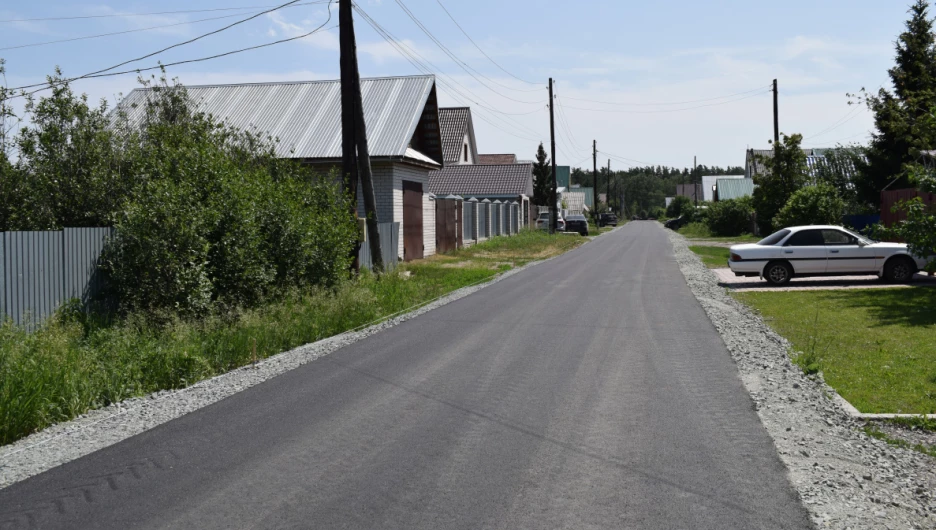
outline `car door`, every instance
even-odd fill
[[[821,229],[808,229],[799,231],[790,236],[782,248],[782,258],[788,260],[793,267],[795,274],[801,275],[824,274],[827,269],[827,251]]]
[[[822,232],[828,253],[827,273],[857,273],[862,272],[875,273],[877,269],[875,250],[858,244],[858,240],[852,235],[840,230],[830,229],[823,229]]]

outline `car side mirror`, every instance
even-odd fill
[[[867,244],[866,242],[862,240],[858,240],[857,243],[857,244],[859,247],[863,247],[867,246]]]

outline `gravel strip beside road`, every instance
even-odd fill
[[[511,276],[527,268],[549,260],[543,260],[506,272],[487,282],[457,290],[433,302],[413,311],[358,331],[349,332],[299,347],[180,390],[158,392],[144,397],[131,399],[88,413],[68,422],[55,425],[9,445],[0,448],[0,489],[7,486],[114,444],[223,399],[383,330],[394,326],[468,295]]]
[[[688,284],[718,330],[736,362],[745,385],[754,400],[761,420],[772,437],[783,461],[790,471],[791,481],[819,528],[850,529],[936,529],[936,460],[918,452],[897,448],[869,437],[862,432],[863,422],[851,419],[832,397],[834,392],[820,377],[808,378],[788,358],[789,343],[770,329],[753,311],[730,297],[714,275],[688,247],[686,238],[668,230],[677,260]]]

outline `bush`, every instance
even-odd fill
[[[753,213],[752,201],[750,197],[720,201],[710,204],[707,210],[706,224],[714,235],[726,237],[738,236],[751,231],[751,217]]]
[[[835,188],[826,183],[802,188],[793,193],[788,201],[773,219],[772,226],[778,228],[816,224],[823,224],[840,225],[844,214],[845,204]]]
[[[693,202],[689,197],[683,196],[676,196],[666,209],[666,216],[670,218],[676,218],[682,216],[684,216],[687,221],[692,221],[695,208]]]

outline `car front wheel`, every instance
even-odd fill
[[[915,265],[908,258],[894,258],[885,263],[884,274],[885,280],[892,283],[905,283],[911,281],[916,271]]]
[[[774,286],[779,286],[787,284],[792,279],[793,273],[791,266],[787,263],[783,262],[770,262],[764,270],[764,277],[768,283]]]

